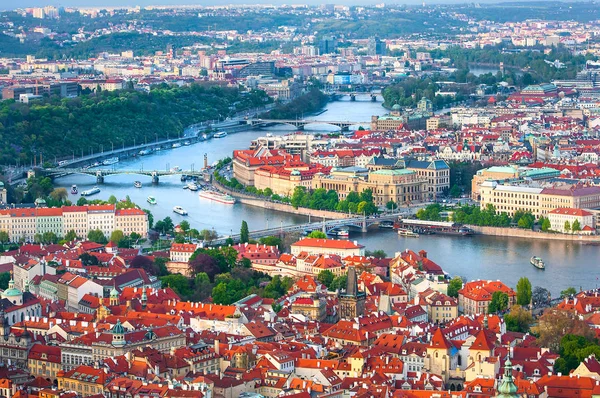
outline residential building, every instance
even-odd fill
[[[364,255],[364,246],[360,245],[356,242],[345,240],[326,239],[304,238],[291,245],[291,254],[296,256],[303,252],[310,254],[334,254],[343,258],[348,256],[357,255]]]
[[[516,300],[516,294],[514,290],[499,281],[488,281],[480,280],[465,283],[463,287],[459,292],[458,301],[458,308],[460,312],[470,315],[484,314],[488,314],[488,307],[492,299],[493,292],[499,291],[508,295],[508,308],[515,304]]]
[[[173,243],[169,252],[170,260],[174,262],[188,263],[191,257],[197,249],[197,244],[181,244]]]
[[[583,209],[565,208],[559,208],[549,211],[547,215],[551,225],[551,230],[563,233],[573,233],[578,234],[582,233],[589,234],[594,233],[596,227],[594,214]],[[579,230],[577,231],[573,230],[573,224],[579,224]],[[565,228],[568,223],[569,229]]]

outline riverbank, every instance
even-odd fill
[[[534,231],[525,229],[513,228],[487,227],[483,226],[471,226],[467,226],[472,229],[475,234],[492,236],[507,237],[514,237],[530,239],[565,241],[595,244],[600,244],[600,236],[574,235],[540,232],[542,231]]]
[[[219,189],[236,198],[237,202],[247,205],[275,211],[299,215],[314,217],[316,222],[319,218],[332,219],[341,219],[350,217],[347,213],[335,212],[324,210],[317,210],[300,207],[296,209],[291,205],[284,203],[276,202],[272,201],[267,198],[260,198],[247,194],[241,193],[224,186],[213,179],[212,184]]]

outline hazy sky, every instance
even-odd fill
[[[223,1],[215,0],[205,0],[201,1],[187,0],[54,0],[0,0],[0,9],[12,9],[26,7],[37,7],[50,5],[70,7],[77,6],[83,7],[98,6],[134,6],[138,5],[142,6],[153,5],[188,5],[193,4],[204,5],[227,4],[255,4],[259,3],[266,4],[320,4],[324,3],[355,5],[366,4],[388,3],[401,4],[421,4],[422,0],[385,1],[383,0],[340,0],[336,1],[306,0],[292,0],[288,1],[280,0],[227,0]],[[445,3],[472,3],[474,0],[426,0],[426,4]],[[478,0],[479,3],[498,3],[504,1],[496,0]]]

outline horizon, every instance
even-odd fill
[[[192,0],[132,0],[131,4],[118,0],[61,0],[57,2],[45,0],[8,0],[6,4],[1,7],[0,10],[5,11],[26,8],[51,6],[77,8],[118,7],[126,8],[140,6],[144,7],[151,6],[189,6],[242,5],[269,4],[280,6],[294,4],[305,4],[313,6],[325,3],[317,0],[310,0],[303,2],[293,2],[262,0],[255,1],[251,4],[246,0],[230,0],[224,3],[217,0],[207,1],[200,5],[198,1]],[[325,4],[357,6],[363,5],[368,6],[387,2],[380,0],[344,0],[339,2],[332,1]],[[449,5],[474,4],[466,0],[436,0],[434,1],[424,1],[425,5]],[[513,3],[539,3],[539,0],[522,0],[518,1],[496,0],[481,0],[477,3],[494,4]],[[423,3],[423,0],[406,0],[401,2],[391,2],[386,4],[395,5],[418,5]],[[556,0],[551,2],[572,3],[580,3],[585,0]]]

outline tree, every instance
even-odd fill
[[[456,184],[454,184],[451,188],[449,192],[450,196],[454,198],[457,198],[461,196],[461,191],[460,187]]]
[[[179,226],[181,230],[185,233],[190,230],[190,225],[188,221],[186,220],[184,220],[180,222]]]
[[[9,242],[9,234],[5,231],[0,231],[0,243],[5,243]]]
[[[530,327],[533,322],[533,318],[530,312],[526,310],[520,305],[516,305],[511,308],[509,313],[504,316],[504,318],[508,330],[515,332],[525,333],[528,332]]]
[[[496,291],[492,294],[492,298],[488,306],[488,313],[497,313],[506,310],[508,307],[508,295],[501,291]]]
[[[88,240],[99,244],[106,244],[107,240],[104,234],[101,230],[97,229],[93,230],[88,231]]]
[[[195,274],[204,273],[208,276],[211,281],[213,281],[216,275],[222,271],[214,257],[204,253],[200,253],[190,260],[189,265]]]
[[[108,198],[108,203],[111,204],[115,205],[116,204],[118,200],[117,200],[116,196],[112,195]]]
[[[518,282],[516,288],[517,292],[517,304],[521,306],[526,306],[530,304],[532,296],[532,287],[530,281],[525,277],[521,277]]]
[[[157,270],[158,274],[157,276],[164,276],[169,274],[169,272],[166,266],[166,264],[169,260],[169,258],[167,257],[160,257],[158,256],[154,258],[154,269]]]
[[[51,194],[50,192],[50,197],[54,200],[58,202],[63,202],[68,198],[68,194],[67,190],[63,187],[59,187],[52,190]]]
[[[391,200],[386,203],[386,209],[394,211],[392,210],[399,208],[393,200]]]
[[[268,236],[259,239],[259,243],[262,245],[273,246],[277,247],[281,249],[282,244],[282,240],[278,237],[274,236]]]
[[[317,280],[324,285],[329,288],[331,285],[335,277],[333,273],[329,270],[324,270],[320,271],[317,277]]]
[[[600,357],[600,347],[595,340],[591,340],[583,336],[571,334],[567,334],[560,339],[559,350],[560,358],[557,358],[554,367],[554,371],[558,373],[568,374],[573,370],[578,367],[581,362],[591,355],[593,355],[597,358]]]
[[[180,274],[173,274],[160,277],[161,282],[163,288],[169,287],[182,297],[188,297],[191,293],[190,284],[190,280],[186,277]]]
[[[138,255],[132,259],[130,264],[130,268],[135,268],[142,269],[151,275],[157,276],[159,273],[157,268],[151,258],[146,256]]]
[[[345,290],[347,286],[347,274],[345,274],[334,278],[329,288],[330,291]]]
[[[72,229],[73,230],[68,231],[64,238],[67,242],[70,242],[76,240],[77,238],[76,232]]]
[[[544,218],[541,224],[541,227],[542,231],[546,232],[550,230],[551,228],[551,223],[549,219],[550,218]]]
[[[151,230],[152,229],[154,221],[154,219],[153,215],[150,210],[146,209],[143,209],[143,211],[147,214],[148,218],[148,226]]]
[[[562,298],[576,295],[577,293],[576,289],[574,287],[570,287],[566,289],[561,291],[560,293],[560,297]]]
[[[555,308],[547,308],[540,317],[536,326],[532,327],[532,331],[538,335],[537,342],[538,346],[550,348],[554,353],[559,351],[561,339],[568,334],[572,334],[585,337],[590,339],[594,338],[594,333],[586,322],[580,319],[574,311],[562,310]]]
[[[98,258],[86,252],[83,252],[79,257],[79,258],[83,265],[98,265],[99,263]]]
[[[59,240],[58,236],[53,232],[51,231],[47,231],[42,234],[42,242],[45,244],[56,244]]]
[[[249,230],[247,222],[244,220],[243,220],[241,225],[240,234],[240,243],[247,243],[249,240]]]
[[[566,220],[564,224],[564,230],[566,233],[570,233],[569,232],[571,228],[570,224],[568,220]]]
[[[379,250],[369,251],[370,250],[365,251],[365,256],[368,257],[372,257],[382,259],[380,258],[385,258],[387,257],[387,253],[383,250],[381,249],[377,249]]]
[[[119,230],[114,230],[111,234],[110,238],[110,242],[117,244],[123,239],[124,235],[123,231]]]
[[[310,232],[307,237],[309,238],[320,239],[326,239],[327,237],[327,236],[324,232],[317,230],[313,230],[315,231]]]
[[[457,298],[458,296],[458,292],[463,286],[463,282],[462,278],[457,276],[457,277],[452,278],[449,283],[447,291],[448,296]]]
[[[581,231],[581,225],[578,219],[574,220],[572,225],[571,230],[575,233]]]
[[[218,233],[217,235],[216,231],[207,229],[203,229],[199,233],[203,240],[207,242],[210,242],[218,238]]]
[[[550,292],[546,289],[542,287],[538,286],[537,286],[533,289],[532,296],[532,302],[534,306],[534,308],[537,307],[545,307],[550,305]]]
[[[8,288],[8,284],[11,278],[11,276],[10,272],[3,272],[1,273],[0,274],[0,289],[5,290]]]

